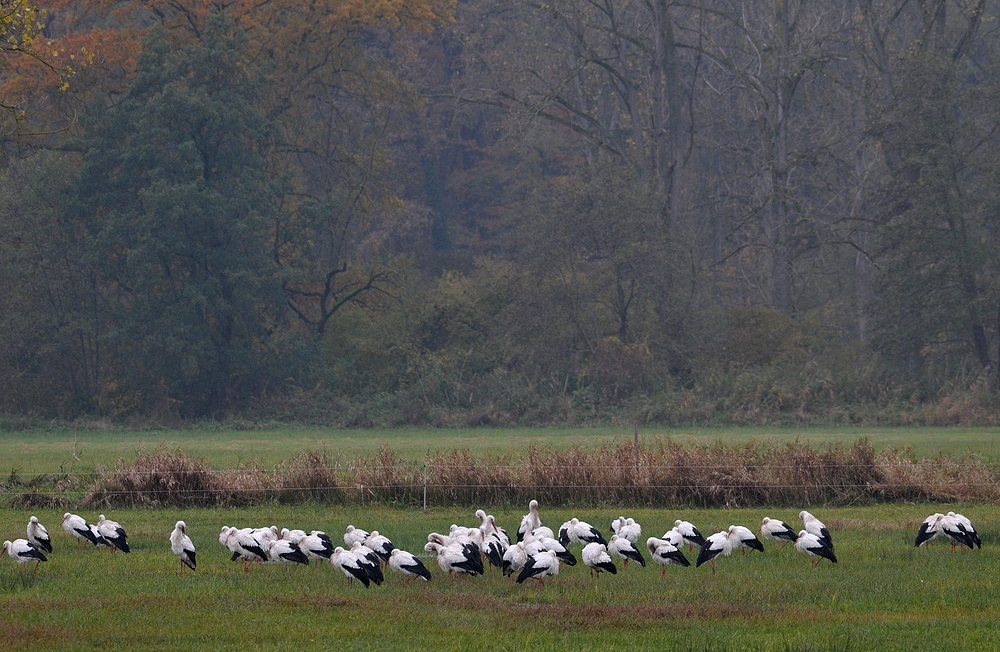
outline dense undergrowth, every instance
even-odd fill
[[[961,501],[996,502],[1000,497],[1000,472],[976,456],[919,458],[905,450],[889,448],[878,452],[866,438],[851,446],[820,450],[802,442],[692,445],[661,439],[637,448],[631,443],[561,449],[533,446],[522,456],[510,452],[478,458],[465,449],[435,453],[423,463],[410,462],[386,446],[371,456],[333,459],[326,451],[310,451],[269,469],[256,464],[218,470],[180,451],[140,452],[135,459],[85,478],[68,473],[24,479],[12,473],[2,487],[14,505],[55,506],[80,502],[87,506],[242,506],[271,503],[283,504],[322,503],[416,505],[426,499],[436,505],[521,504],[535,498],[548,504],[731,507],[826,504],[843,505],[899,501]]]

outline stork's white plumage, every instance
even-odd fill
[[[382,563],[387,563],[394,546],[389,538],[381,534],[376,530],[372,530],[370,534],[364,541],[364,545],[372,550],[378,557]]]
[[[825,558],[836,564],[837,559],[832,548],[827,544],[825,540],[818,536],[805,530],[801,530],[795,542],[795,547],[797,551],[808,553],[813,566],[816,566],[820,558]]]
[[[704,562],[710,562],[712,567],[713,574],[715,574],[715,559],[719,556],[729,556],[733,549],[734,541],[730,539],[728,530],[724,530],[709,536],[701,547],[696,563],[696,567],[700,567]]]
[[[79,547],[81,542],[88,541],[96,546],[100,543],[98,539],[99,535],[91,529],[91,526],[83,517],[67,512],[60,523],[63,529],[69,534],[77,539],[77,546]]]
[[[794,542],[798,536],[796,532],[789,526],[781,520],[764,517],[759,530],[763,539],[780,540],[787,542]]]
[[[557,575],[559,571],[559,561],[554,551],[545,550],[529,556],[527,561],[517,577],[517,583],[522,583],[527,579],[532,578],[538,580],[540,585],[544,586],[544,578]]]
[[[706,541],[705,537],[699,531],[693,524],[687,521],[679,519],[675,521],[674,530],[678,532],[683,538],[685,544],[689,545],[689,552],[696,545],[700,547],[704,545]]]
[[[626,539],[633,544],[637,544],[641,536],[642,530],[641,525],[631,518],[626,518],[624,524],[621,525],[617,534],[621,538]]]
[[[27,540],[35,545],[46,553],[52,553],[51,539],[47,530],[39,521],[36,516],[31,516],[26,529]]]
[[[321,537],[315,534],[309,534],[302,538],[297,544],[302,552],[310,559],[314,559],[322,561],[328,561],[334,549],[329,539]]]
[[[679,548],[673,542],[663,539],[651,537],[646,540],[646,545],[651,555],[652,560],[662,566],[661,577],[665,577],[665,574],[667,565],[674,564],[688,567],[690,563]]]
[[[435,553],[439,567],[446,573],[457,576],[460,572],[474,576],[483,574],[484,570],[479,553],[474,547],[468,544],[464,545],[456,542],[446,546],[429,541],[425,546],[425,551]]]
[[[821,539],[827,547],[833,550],[834,546],[830,532],[824,524],[817,518],[807,511],[803,510],[799,515],[803,522],[805,530]]]
[[[925,519],[922,523],[918,531],[915,541],[915,547],[919,547],[928,542],[932,542],[941,533],[940,529],[940,523],[945,515],[941,513],[935,513]]]
[[[971,523],[964,517],[959,518],[954,512],[949,512],[940,519],[938,525],[938,530],[949,538],[951,542],[953,551],[956,545],[960,546],[964,545],[972,549],[976,547],[979,535],[975,535],[974,529],[970,534]]]
[[[578,543],[584,545],[594,542],[604,544],[606,547],[607,542],[598,530],[588,523],[580,520],[574,517],[561,526],[559,532],[559,539],[566,547],[572,543]]]
[[[348,525],[345,532],[343,539],[346,546],[351,547],[355,542],[359,542],[363,543],[365,539],[369,536],[369,532],[365,530],[357,528],[352,525]]]
[[[37,570],[39,563],[47,561],[45,554],[34,544],[24,539],[16,539],[13,541],[4,541],[2,545],[2,551],[7,553],[10,558],[24,567],[23,565],[32,562],[36,562],[35,568],[32,572],[33,575]]]
[[[645,560],[638,548],[629,540],[616,534],[611,537],[607,545],[608,552],[612,557],[617,556],[623,559],[623,564],[627,569],[627,565],[630,560],[635,561],[645,568]]]
[[[591,569],[591,574],[598,573],[607,572],[611,574],[617,574],[617,569],[604,544],[595,542],[585,545],[581,554],[584,565]]]
[[[659,539],[667,541],[678,548],[682,548],[686,543],[686,541],[682,535],[674,528],[664,533],[664,535]]]
[[[367,589],[370,585],[371,581],[366,568],[362,566],[361,561],[350,551],[338,546],[334,550],[330,557],[330,561],[332,565],[343,573],[348,579],[349,583],[355,579],[359,580]]]
[[[196,569],[196,550],[194,544],[186,533],[186,523],[182,520],[176,522],[174,528],[169,537],[171,550],[177,557],[181,564],[186,566],[193,571]]]
[[[764,549],[761,542],[750,529],[743,526],[731,525],[728,529],[728,535],[733,544],[733,548],[740,548],[744,549],[748,548],[762,552]]]
[[[569,549],[559,541],[549,536],[537,536],[531,532],[522,543],[525,551],[529,557],[541,551],[549,551],[554,552],[561,563],[571,566],[577,564],[577,559]]]
[[[530,532],[541,526],[541,523],[538,511],[538,501],[533,499],[529,503],[529,512],[523,516],[518,529],[517,540],[519,542],[523,540],[525,535]]]
[[[255,561],[265,562],[269,559],[263,544],[253,534],[254,530],[250,528],[223,527],[219,540],[232,552],[231,561],[242,559],[244,572],[248,572],[251,564]]]
[[[130,553],[130,548],[127,539],[126,533],[122,526],[117,522],[106,518],[103,514],[100,514],[96,525],[98,533],[112,545],[112,552],[119,550],[125,553]]]
[[[306,532],[300,529],[294,529],[282,528],[280,532],[280,539],[288,541],[297,545],[299,545],[304,538],[308,536]]]
[[[410,583],[419,577],[425,581],[431,581],[431,573],[422,562],[409,552],[396,548],[391,551],[388,562],[388,565],[391,570],[401,573],[409,578],[408,583]]]
[[[384,575],[381,568],[381,560],[373,550],[362,543],[356,542],[351,546],[351,551],[358,560],[360,565],[366,570],[371,581],[380,586],[384,580]]]
[[[961,514],[960,514],[951,511],[946,514],[947,517],[954,519],[954,520],[966,534],[970,542],[976,547],[981,548],[981,540],[971,522],[968,518]]]
[[[502,558],[502,569],[505,576],[511,576],[520,573],[527,561],[528,556],[525,548],[525,544],[522,540],[513,545],[509,546]]]
[[[299,564],[308,565],[309,561],[308,558],[298,545],[287,540],[279,539],[268,542],[268,553],[271,561],[284,564]]]

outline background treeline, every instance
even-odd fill
[[[982,0],[699,1],[341,0],[308,4],[146,0],[74,2],[51,0],[44,20],[0,26],[0,414],[68,418],[92,416],[163,422],[230,415],[351,425],[564,423],[614,419],[662,423],[792,421],[991,424],[1000,421],[1000,192],[999,3]]]

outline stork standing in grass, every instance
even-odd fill
[[[588,523],[580,520],[574,517],[569,521],[565,522],[560,528],[559,533],[559,540],[564,546],[568,546],[572,543],[579,543],[584,546],[593,542],[600,543],[607,546],[607,542],[598,530]]]
[[[919,528],[915,541],[915,547],[919,547],[934,540],[940,533],[940,523],[945,515],[941,513],[935,513],[925,519]]]
[[[541,526],[541,523],[538,511],[538,501],[533,499],[529,503],[529,512],[523,516],[517,532],[517,542],[523,541],[525,535],[530,532]]]
[[[800,518],[803,522],[805,530],[821,539],[827,547],[833,550],[834,546],[830,532],[824,524],[817,518],[807,511],[804,510],[799,513]]]
[[[26,529],[27,540],[35,545],[46,553],[51,553],[53,549],[48,531],[39,521],[36,516],[31,516]]]
[[[348,579],[349,585],[355,578],[359,581],[368,589],[371,582],[366,568],[361,563],[357,556],[350,551],[338,546],[334,550],[330,557],[330,562],[334,567],[342,572]]]
[[[969,539],[974,545],[976,547],[981,548],[981,540],[971,522],[968,518],[961,514],[950,511],[946,516],[953,519],[967,535]]]
[[[287,540],[277,539],[269,542],[268,547],[268,553],[272,561],[284,564],[287,570],[289,564],[298,564],[309,565],[309,560],[307,556],[298,545]]]
[[[171,550],[177,557],[180,563],[194,571],[196,568],[196,552],[194,544],[186,533],[186,523],[181,520],[175,523],[175,528],[171,533],[169,538]]]
[[[611,538],[607,545],[608,553],[612,556],[617,556],[623,559],[623,567],[627,568],[629,560],[636,561],[640,566],[645,567],[645,560],[638,548],[629,540],[615,533]]]
[[[16,539],[13,541],[4,541],[2,545],[2,551],[7,553],[10,558],[21,565],[25,568],[24,564],[35,562],[35,567],[32,571],[32,575],[36,574],[39,563],[48,561],[43,551],[34,544],[24,539]]]
[[[432,577],[430,572],[422,562],[409,552],[394,547],[390,554],[388,562],[388,566],[392,571],[400,573],[408,577],[407,585],[411,583],[418,578],[430,582]]]
[[[352,525],[347,525],[343,538],[345,545],[349,547],[353,545],[355,542],[359,542],[363,543],[365,539],[369,536],[369,532],[365,530],[357,528]]]
[[[557,575],[559,571],[559,561],[554,551],[541,551],[529,557],[524,567],[518,575],[517,580],[517,584],[523,583],[526,579],[531,578],[538,580],[540,586],[544,586],[544,578]]]
[[[764,539],[769,539],[777,541],[783,541],[782,546],[790,542],[794,543],[798,536],[794,530],[784,522],[777,519],[772,519],[768,517],[764,517],[759,531]]]
[[[730,539],[728,530],[724,530],[709,536],[701,547],[696,563],[696,567],[700,567],[704,562],[711,562],[713,576],[715,573],[715,559],[719,556],[729,556],[733,549],[734,541]]]
[[[67,512],[64,516],[60,524],[65,531],[77,539],[77,548],[84,541],[89,541],[95,546],[100,545],[99,534],[92,530],[92,527],[83,517]]]
[[[111,544],[113,554],[116,550],[120,550],[124,553],[130,553],[130,548],[127,539],[127,535],[124,529],[118,522],[108,519],[102,514],[98,517],[97,530],[100,535]]]
[[[591,571],[591,575],[597,574],[599,578],[600,573],[605,572],[612,574],[617,574],[617,569],[604,544],[594,542],[584,546],[581,556],[584,563]]]
[[[747,548],[763,552],[764,550],[763,545],[750,529],[743,526],[731,525],[728,529],[729,536],[733,544],[733,548],[741,548],[744,555]]]
[[[829,559],[832,563],[837,564],[837,559],[832,548],[828,545],[826,541],[816,535],[805,530],[801,530],[794,544],[796,550],[809,554],[813,568],[818,564],[821,558]]]
[[[661,566],[661,578],[665,576],[667,565],[674,564],[687,567],[691,564],[676,544],[664,539],[651,537],[646,540],[646,545],[653,561]]]
[[[705,537],[701,534],[697,527],[687,521],[679,519],[675,521],[674,528],[684,539],[684,543],[689,546],[689,553],[695,545],[700,547],[704,545],[706,541]]]

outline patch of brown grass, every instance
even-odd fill
[[[1000,498],[997,470],[979,457],[916,459],[907,452],[891,449],[878,453],[866,438],[851,446],[820,450],[803,443],[726,445],[682,445],[667,439],[637,450],[632,443],[564,449],[530,448],[525,459],[514,459],[511,453],[480,459],[463,449],[436,454],[423,464],[408,462],[387,446],[374,455],[345,462],[331,460],[325,452],[309,452],[269,471],[255,466],[217,472],[179,452],[139,453],[134,464],[120,463],[114,471],[102,473],[86,495],[87,505],[245,505],[268,501],[299,503],[308,501],[395,504],[421,504],[425,485],[430,504],[479,505],[522,504],[533,498],[548,504],[688,505],[706,507],[731,507],[865,503],[895,501],[966,501],[997,502]]]

